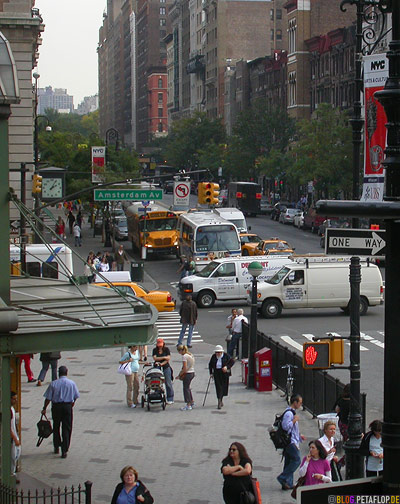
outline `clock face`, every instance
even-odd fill
[[[62,178],[53,177],[45,178],[43,176],[42,185],[42,198],[61,198],[63,195],[63,183]]]

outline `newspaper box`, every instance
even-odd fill
[[[272,350],[265,347],[254,354],[255,364],[255,389],[259,391],[272,391]]]
[[[241,379],[243,384],[247,385],[248,373],[248,359],[246,358],[241,360]]]

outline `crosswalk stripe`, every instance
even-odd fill
[[[303,350],[303,346],[298,343],[289,336],[280,336],[280,338],[288,344],[292,346],[298,350],[302,352]]]
[[[181,330],[180,315],[175,311],[171,312],[163,312],[159,313],[158,318],[155,324],[158,330],[158,335],[164,339],[168,341],[177,341]],[[193,334],[193,342],[202,342],[204,341],[198,331],[194,329]],[[187,336],[187,330],[185,336]]]

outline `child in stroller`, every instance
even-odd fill
[[[143,409],[146,402],[147,404],[147,410],[150,411],[150,404],[161,404],[163,410],[165,410],[166,404],[165,379],[163,372],[158,365],[154,364],[145,364],[144,367],[152,366],[145,372],[144,379],[144,393],[141,399],[141,405]]]

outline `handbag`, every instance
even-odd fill
[[[292,488],[291,497],[294,499],[298,498],[297,497],[297,488],[305,485],[306,476],[301,476],[303,477],[299,477],[297,482],[293,489]]]
[[[120,364],[118,368],[118,373],[124,375],[128,376],[132,375],[131,363],[130,362],[126,362],[128,363]]]
[[[251,477],[251,481],[253,489],[253,493],[255,496],[255,504],[262,504],[262,500],[261,496],[260,485],[256,477]]]
[[[51,423],[47,418],[47,416],[42,414],[40,419],[38,423],[37,424],[38,432],[38,436],[39,438],[36,445],[38,448],[44,439],[47,438],[53,433],[53,429]],[[42,420],[44,416],[45,420]]]
[[[256,498],[252,491],[246,490],[245,490],[241,492],[240,497],[240,504],[256,504]]]

